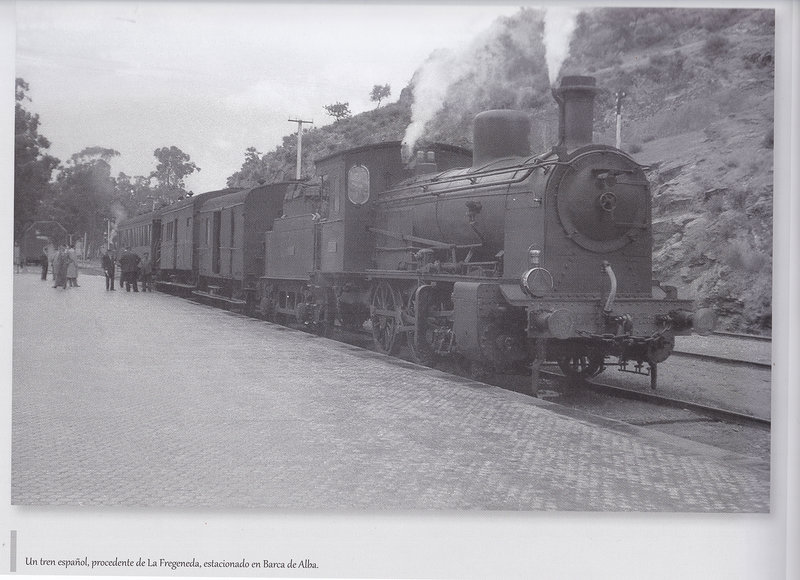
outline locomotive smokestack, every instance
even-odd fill
[[[476,115],[474,122],[473,155],[473,167],[477,167],[495,159],[513,156],[530,156],[530,132],[531,124],[527,114],[521,111],[511,110],[489,110]]]
[[[591,143],[593,139],[593,118],[594,98],[599,89],[596,86],[596,78],[588,76],[566,76],[562,78],[560,88],[553,88],[552,93],[559,106],[559,148],[573,149]]]

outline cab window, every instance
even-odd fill
[[[357,165],[350,168],[348,172],[348,182],[347,186],[348,198],[351,202],[357,205],[362,205],[369,200],[370,192],[370,176],[369,171],[364,165]]]

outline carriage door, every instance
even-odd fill
[[[215,211],[213,215],[212,247],[212,272],[215,274],[219,274],[220,270],[220,256],[221,234],[221,211]]]
[[[178,265],[177,257],[178,253],[178,233],[177,231],[178,221],[177,217],[171,224],[171,238],[173,243],[173,247],[172,252],[173,259],[172,270],[177,269]]]
[[[161,221],[154,221],[152,225],[151,238],[152,249],[151,250],[151,261],[155,270],[160,269],[161,249]]]
[[[234,259],[235,237],[235,224],[236,206],[231,207],[230,216],[230,242],[229,259],[228,270],[227,274],[231,277],[234,277],[234,265],[233,261]]]

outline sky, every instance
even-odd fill
[[[186,188],[197,193],[224,187],[227,178],[241,167],[246,149],[252,146],[264,154],[272,150],[297,127],[287,119],[313,120],[316,127],[333,122],[322,107],[338,101],[349,102],[353,114],[376,107],[368,98],[374,84],[391,84],[393,102],[431,52],[438,48],[458,48],[488,28],[497,17],[517,13],[520,4],[346,4],[340,3],[286,4],[262,2],[91,2],[79,1],[37,2],[19,1],[16,7],[16,74],[30,85],[28,111],[40,114],[40,132],[52,142],[49,152],[63,161],[88,146],[100,146],[120,151],[112,164],[112,174],[147,175],[155,168],[154,149],[175,145],[188,154],[201,170],[186,179]]]

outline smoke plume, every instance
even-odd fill
[[[439,50],[433,53],[415,74],[412,83],[414,99],[411,108],[411,122],[406,131],[403,141],[403,159],[408,161],[418,140],[423,137],[443,139],[452,143],[454,135],[467,134],[466,127],[480,110],[510,108],[529,108],[546,92],[549,98],[549,87],[546,87],[545,52],[543,41],[544,12],[524,7],[515,16],[498,18],[488,28],[469,43],[455,50]],[[442,130],[451,132],[442,135]]]
[[[556,83],[562,65],[569,53],[570,44],[576,25],[576,20],[579,10],[573,8],[557,7],[546,8],[544,26],[544,41],[549,79],[551,86]]]
[[[109,244],[116,243],[115,239],[117,235],[117,225],[127,218],[127,212],[120,202],[115,202],[111,205],[110,209],[114,217],[114,221],[110,225],[110,231]]]
[[[414,146],[423,133],[426,125],[439,111],[442,107],[449,87],[465,75],[468,71],[466,51],[438,50],[432,54],[422,67],[415,75],[413,81],[413,87],[414,101],[411,108],[411,122],[407,128],[403,140],[402,149],[404,161],[408,161],[413,153]]]

